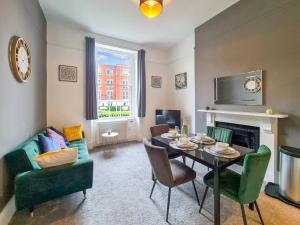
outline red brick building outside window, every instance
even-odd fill
[[[98,107],[99,117],[119,117],[130,116],[131,98],[131,90],[129,69],[128,65],[98,65],[97,71],[98,75],[97,74],[98,82]]]

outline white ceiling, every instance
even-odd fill
[[[239,0],[164,0],[164,10],[161,15],[153,19],[149,19],[139,13],[139,0],[39,0],[41,6],[48,22],[53,22],[67,24],[85,29],[90,32],[101,34],[141,44],[165,48],[170,47],[183,39],[188,35],[192,33],[195,28],[213,17],[238,1]]]

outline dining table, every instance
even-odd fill
[[[162,137],[163,136],[156,136],[151,139],[153,145],[164,147],[168,150],[177,151],[181,155],[191,159],[203,165],[204,165],[213,170],[214,176],[214,188],[213,192],[214,196],[214,225],[221,225],[220,216],[220,177],[221,171],[230,166],[238,162],[242,161],[246,154],[250,153],[255,152],[255,150],[240,146],[235,145],[231,146],[241,154],[235,158],[229,158],[219,157],[205,151],[204,148],[206,145],[198,143],[198,148],[194,150],[183,150],[176,148],[172,147],[170,144],[174,139]]]

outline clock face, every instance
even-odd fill
[[[251,77],[247,79],[244,84],[244,88],[249,92],[256,93],[260,91],[262,86],[262,84],[261,79],[260,79],[256,77]]]
[[[20,71],[24,74],[26,74],[28,70],[29,61],[28,60],[28,56],[26,51],[24,47],[21,47],[19,50],[17,58],[18,58],[18,64]]]
[[[31,58],[30,51],[29,47],[27,43],[23,38],[17,37],[16,36],[12,38],[12,39],[10,47],[10,59],[12,70],[17,80],[21,82],[26,82],[30,79],[31,75]]]
[[[245,85],[247,89],[251,90],[256,88],[256,82],[253,80],[249,80],[251,81],[248,81]]]

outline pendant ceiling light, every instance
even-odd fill
[[[163,0],[140,0],[140,11],[146,16],[150,18],[153,18],[157,16],[162,12],[163,8]]]

